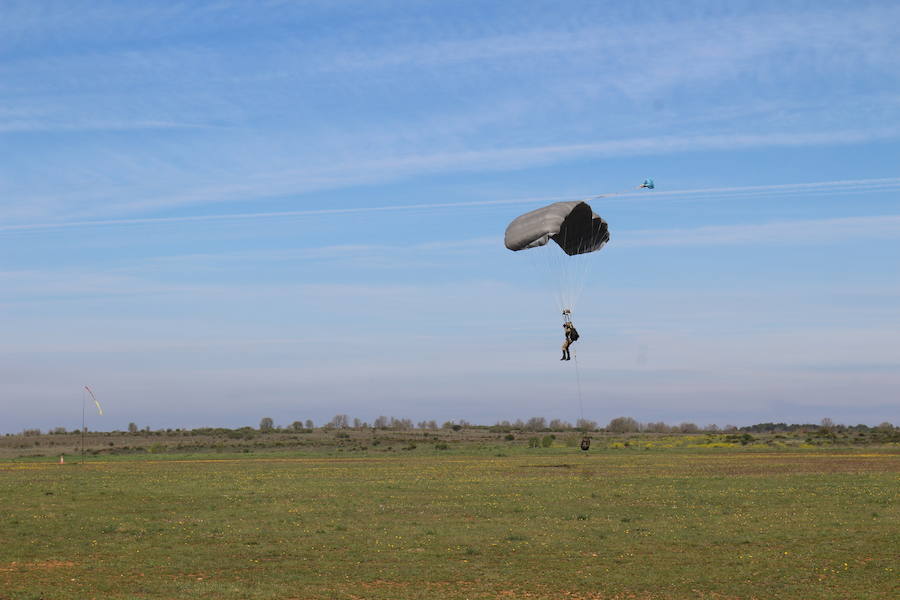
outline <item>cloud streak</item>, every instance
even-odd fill
[[[50,222],[0,225],[0,232],[5,232],[138,225],[162,225],[176,223],[193,223],[320,216],[448,209],[464,210],[468,208],[509,205],[524,205],[576,200],[609,202],[641,200],[656,202],[662,199],[684,197],[731,201],[776,195],[847,193],[866,194],[900,190],[900,178],[877,178],[873,179],[841,180],[786,184],[683,189],[679,190],[657,190],[653,192],[626,192],[579,196],[524,198],[462,202],[439,202],[357,207],[219,214],[194,215],[171,217],[154,217]],[[892,216],[870,218],[887,219],[889,224]]]
[[[796,244],[801,243],[839,243],[856,239],[900,239],[900,215],[880,215],[882,216],[783,221],[758,224],[719,226],[709,226],[677,230],[673,229],[625,231],[617,235],[616,246],[624,248],[665,246],[709,246],[776,243]]]

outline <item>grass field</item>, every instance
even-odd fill
[[[115,461],[93,458],[84,465],[57,465],[47,460],[0,462],[0,599],[169,598],[449,598],[798,598],[895,599],[900,585],[900,456],[896,450],[745,451],[721,448],[664,450],[605,449],[584,454],[567,447],[514,450],[503,456],[467,450],[352,457],[271,455],[264,457],[118,457]]]

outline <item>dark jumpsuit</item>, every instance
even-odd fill
[[[576,331],[572,323],[567,321],[563,325],[565,332],[565,340],[562,345],[563,356],[561,360],[570,360],[569,346],[575,341],[572,334]]]

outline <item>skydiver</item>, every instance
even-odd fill
[[[563,323],[563,327],[565,334],[565,340],[562,345],[562,356],[561,360],[567,361],[571,359],[569,351],[569,348],[572,342],[578,341],[579,335],[572,322],[568,320]]]

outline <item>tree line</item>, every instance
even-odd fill
[[[727,425],[720,427],[715,424],[700,426],[692,422],[683,422],[671,425],[662,421],[650,422],[641,422],[631,417],[615,417],[603,428],[594,420],[578,419],[573,423],[559,419],[548,420],[544,417],[534,417],[512,421],[502,420],[492,425],[477,425],[464,419],[443,421],[440,425],[436,420],[422,420],[414,423],[411,419],[380,415],[370,423],[344,414],[338,414],[318,428],[312,419],[296,420],[287,425],[277,426],[271,417],[262,417],[257,430],[247,426],[234,429],[209,427],[189,429],[169,429],[157,431],[169,433],[175,432],[196,435],[210,435],[256,431],[263,433],[309,433],[315,430],[365,430],[369,429],[399,431],[426,430],[424,431],[475,429],[486,429],[499,432],[523,431],[538,432],[561,432],[568,431],[626,433],[657,433],[661,434],[678,433],[769,433],[825,432],[837,434],[877,432],[892,432],[898,429],[888,421],[873,427],[863,424],[852,425],[836,424],[829,418],[822,419],[820,423],[788,424],[784,422],[767,422],[744,426]],[[128,424],[128,434],[154,433],[149,426],[141,428],[133,422]],[[64,427],[56,427],[46,432],[52,435],[80,433],[78,429],[68,430]],[[40,429],[25,429],[20,435],[35,436],[44,434]]]

